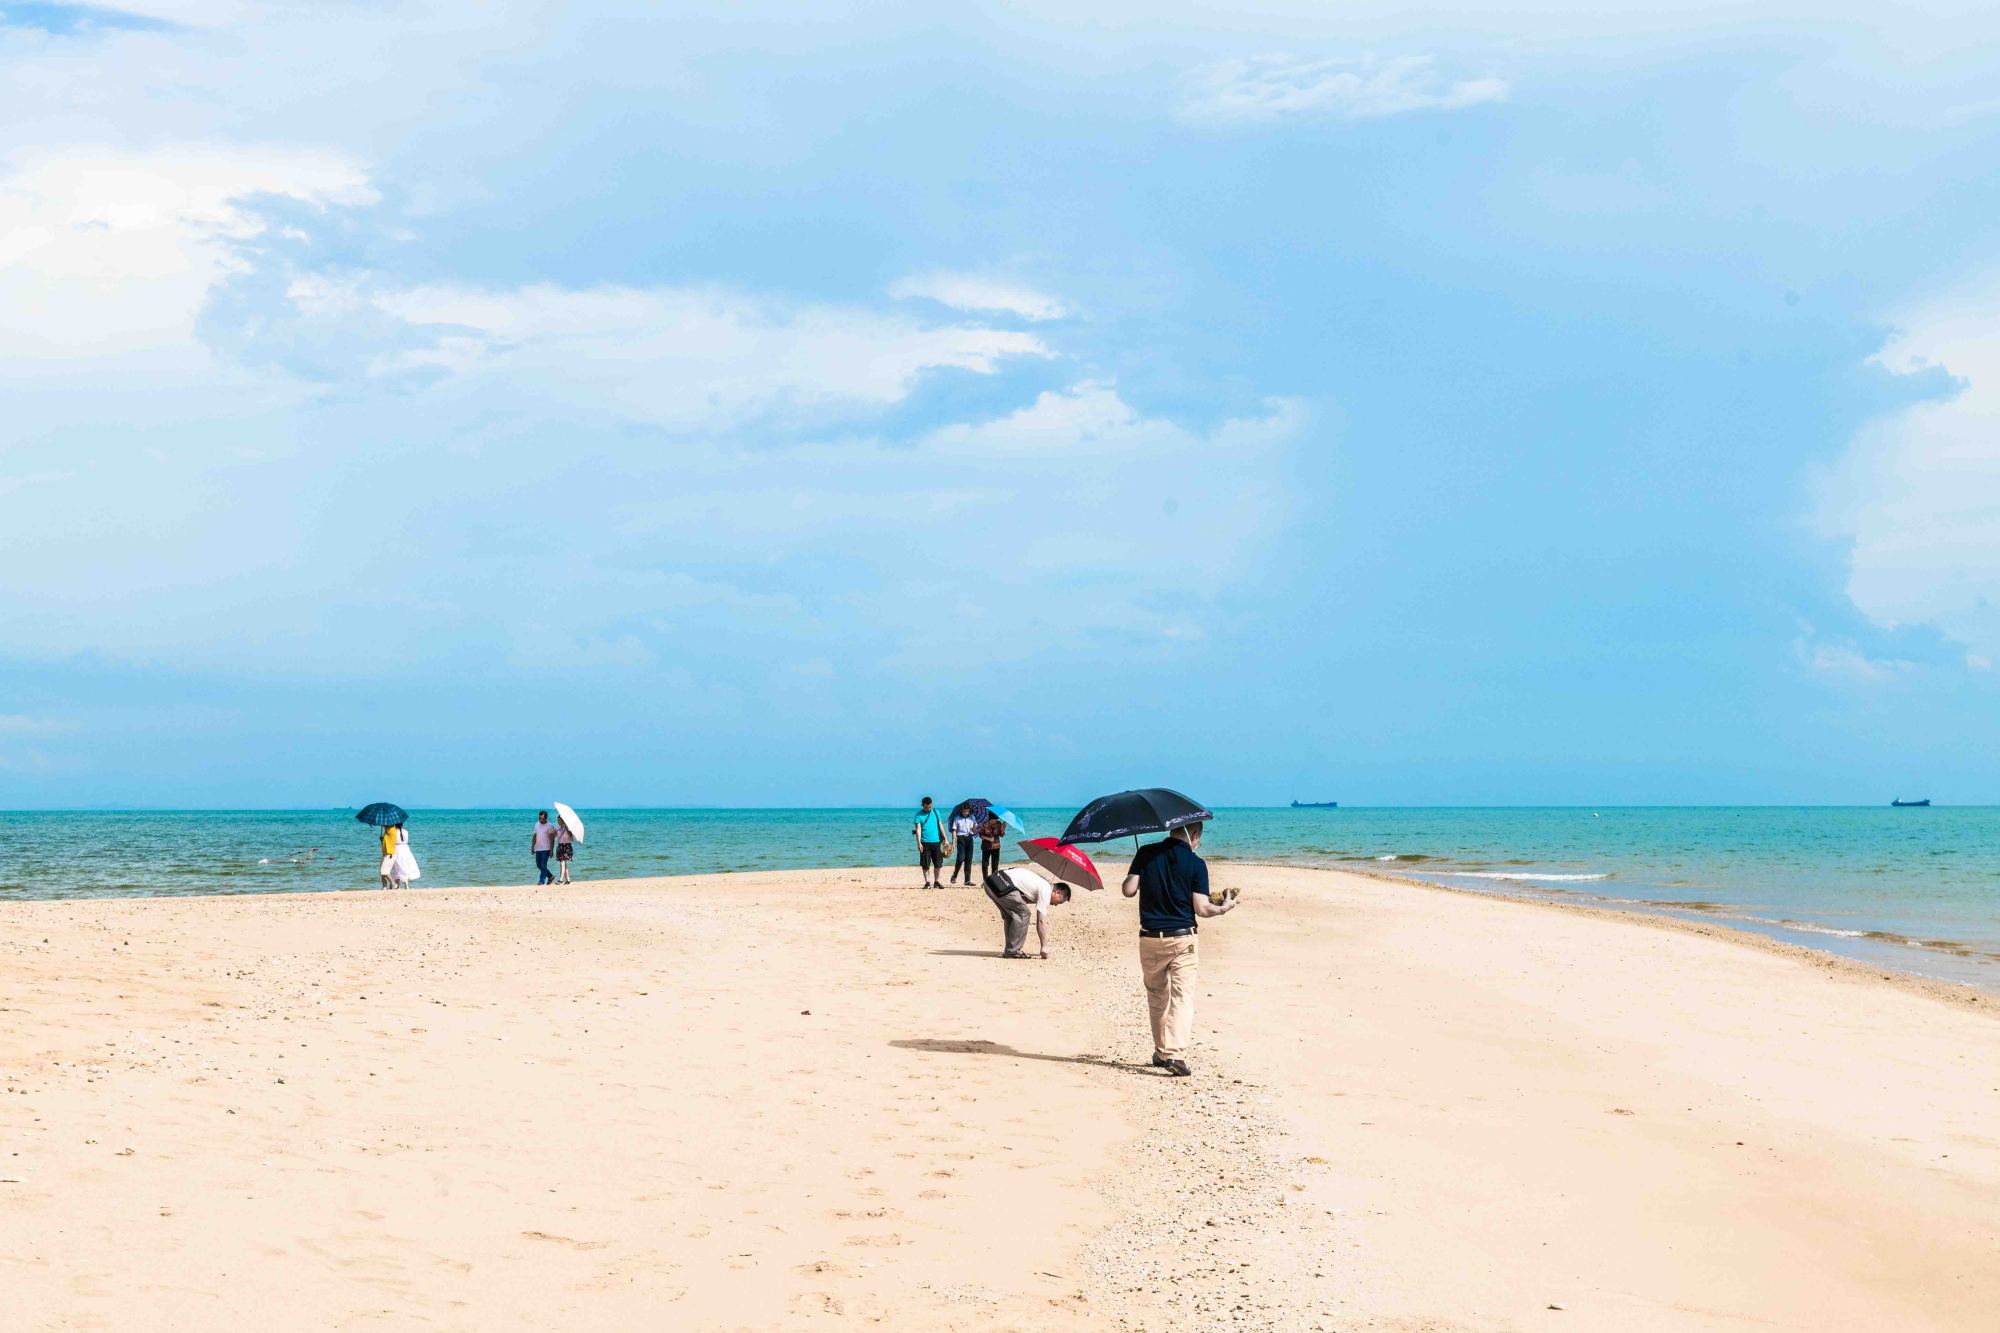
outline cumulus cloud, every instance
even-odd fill
[[[1440,72],[1431,56],[1417,56],[1302,59],[1282,54],[1219,61],[1191,75],[1181,117],[1196,123],[1239,124],[1315,115],[1351,120],[1378,119],[1422,111],[1447,111],[1506,99],[1509,85],[1497,76],[1457,77]]]
[[[1848,544],[1847,595],[1863,613],[1881,626],[1926,625],[1944,633],[1981,661],[2000,654],[2000,279],[1980,283],[1907,313],[1874,360],[1895,375],[1936,379],[1946,391],[1878,417],[1863,428],[1819,484],[1819,518],[1828,534]]]
[[[300,148],[189,145],[141,151],[47,148],[13,153],[0,171],[0,373],[45,375],[61,363],[149,353],[195,353],[194,325],[209,292],[232,267],[230,243],[256,235],[266,224],[250,202],[259,197],[282,197],[315,206],[364,204],[376,197],[363,168],[343,155]]]
[[[983,313],[1010,314],[1032,322],[1060,319],[1069,313],[1063,302],[1055,297],[1027,287],[975,274],[934,271],[901,279],[890,288],[891,297],[899,300],[916,299],[930,300],[955,309]]]
[[[1050,358],[1053,350],[1033,334],[972,324],[941,324],[883,308],[800,301],[721,288],[533,285],[505,288],[440,285],[401,287],[369,275],[339,279],[310,274],[286,276],[275,293],[273,275],[259,272],[222,295],[227,317],[210,321],[211,334],[247,359],[275,358],[297,373],[336,380],[355,374],[448,379],[466,391],[525,386],[671,430],[724,430],[766,417],[816,421],[888,407],[906,398],[924,373],[947,369],[990,375],[1012,358]],[[241,291],[262,292],[262,299],[229,300]]]

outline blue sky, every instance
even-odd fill
[[[1356,803],[2000,800],[2000,112],[2000,23],[1977,5],[1388,6],[1367,4],[917,6],[314,4],[152,0],[120,7],[0,4],[0,501],[0,806],[438,804],[865,803],[975,787],[1033,803],[1164,781],[1221,804],[1332,797]]]

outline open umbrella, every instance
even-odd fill
[[[364,824],[379,827],[387,827],[407,821],[407,812],[397,805],[385,802],[376,802],[363,807],[355,816],[356,820]]]
[[[955,820],[962,815],[970,815],[976,822],[983,823],[989,813],[998,817],[1004,822],[1025,834],[1025,824],[1010,809],[1000,806],[986,798],[966,798],[951,810],[951,818]]]
[[[1213,819],[1212,812],[1179,792],[1162,788],[1127,791],[1097,798],[1084,807],[1070,822],[1059,842],[1063,844],[1101,842],[1120,837],[1169,831],[1180,826]]]
[[[573,838],[579,842],[585,840],[584,823],[572,808],[559,801],[551,803],[560,822],[568,828]]]
[[[1019,841],[1018,847],[1035,865],[1047,871],[1059,881],[1079,883],[1091,890],[1103,889],[1101,876],[1091,858],[1078,848],[1061,844],[1053,837]]]

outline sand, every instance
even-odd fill
[[[2000,1301],[2000,1032],[1990,1008],[1740,939],[1330,872],[1217,865],[1247,904],[1205,931],[1194,1079],[1150,1071],[1130,905],[1110,891],[1060,909],[1053,959],[1000,960],[998,917],[976,891],[918,892],[909,870],[799,872],[517,889],[6,904],[0,919],[0,1326],[10,1329],[413,1328],[1016,1328],[1993,1330]]]

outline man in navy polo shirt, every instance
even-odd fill
[[[1192,1027],[1197,967],[1197,919],[1226,915],[1240,901],[1230,896],[1219,905],[1211,901],[1207,865],[1197,852],[1202,833],[1201,822],[1174,829],[1166,839],[1140,848],[1122,884],[1123,896],[1140,898],[1140,958],[1149,1007],[1154,1050],[1152,1064],[1179,1078],[1192,1073],[1184,1058]]]

